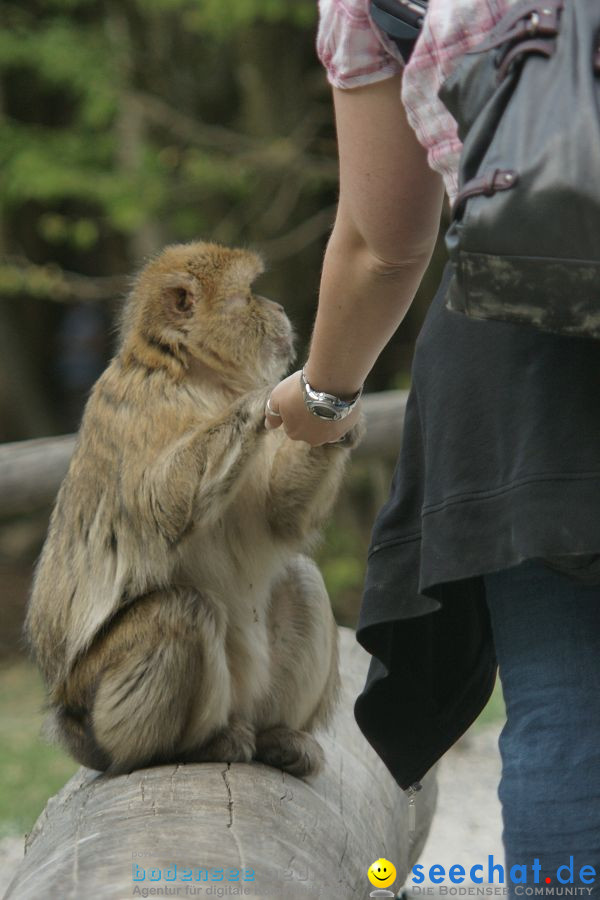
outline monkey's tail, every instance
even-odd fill
[[[110,757],[98,745],[95,739],[88,714],[82,711],[70,710],[63,706],[51,711],[45,719],[42,729],[42,736],[51,743],[58,743],[81,764],[91,769],[104,772],[110,767]]]

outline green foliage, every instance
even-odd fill
[[[107,124],[115,108],[117,82],[114,67],[110,65],[110,57],[105,37],[100,29],[74,25],[69,19],[60,17],[50,20],[43,25],[35,25],[26,14],[19,14],[12,29],[0,32],[0,65],[2,69],[25,69],[45,87],[65,88],[71,96],[81,101],[77,111],[83,124],[93,127],[101,127]]]
[[[361,587],[364,576],[364,563],[350,552],[342,553],[336,554],[332,552],[328,553],[328,558],[323,561],[322,570],[331,596],[339,603],[338,597],[349,590],[356,590]]]
[[[2,162],[5,174],[3,181],[1,199],[9,207],[32,200],[55,202],[65,198],[77,197],[88,200],[98,200],[102,197],[110,180],[111,138],[107,135],[98,136],[93,142],[88,140],[86,135],[69,130],[43,129],[38,126],[33,126],[9,123],[2,128]]]
[[[250,143],[236,131],[245,100],[243,83],[236,90],[231,79],[251,43],[244,43],[244,30],[259,22],[265,27],[285,25],[296,32],[293,45],[286,49],[286,59],[312,45],[317,5],[311,0],[229,0],[131,0],[107,5],[91,0],[40,0],[40,6],[5,3],[8,26],[0,34],[0,71],[6,99],[4,118],[0,118],[0,162],[4,176],[0,185],[0,204],[6,218],[27,209],[32,231],[52,248],[63,246],[81,254],[93,250],[103,238],[124,241],[156,222],[167,241],[187,239],[211,228],[254,195],[264,196],[264,181],[285,174],[294,160],[295,146],[285,135],[273,135],[266,143]],[[219,110],[218,126],[233,126],[233,131],[212,131],[204,138],[202,103]],[[326,179],[309,171],[296,177],[308,185],[307,194],[318,195]],[[256,106],[257,91],[247,98],[256,127],[256,110],[263,108],[271,119],[269,104]],[[235,237],[236,228],[224,227],[225,238]],[[217,72],[226,56],[229,61],[222,68],[225,80]],[[209,98],[205,83],[218,93]],[[250,51],[251,66],[261,66]],[[226,43],[217,50],[215,40]]]
[[[48,298],[61,302],[69,298],[72,293],[65,281],[63,274],[59,267],[51,264],[46,266],[23,266],[6,261],[0,268],[0,296],[7,297],[16,297],[20,295],[24,295],[35,298]]]
[[[229,36],[234,32],[256,22],[272,23],[287,22],[300,27],[307,27],[314,24],[317,13],[315,0],[295,0],[291,3],[281,0],[213,0],[143,0],[138,0],[138,5],[148,10],[164,12],[169,10],[183,15],[186,27],[223,39]]]
[[[193,184],[196,190],[203,192],[218,190],[232,197],[240,198],[249,194],[252,180],[252,171],[239,159],[233,159],[219,158],[216,154],[192,148],[181,155],[180,174],[182,178]]]
[[[98,238],[98,228],[95,222],[88,218],[79,218],[71,220],[64,216],[57,213],[48,213],[42,215],[39,220],[39,233],[49,243],[53,244],[68,243],[80,249],[87,249],[94,245]]]
[[[488,725],[503,722],[506,718],[506,712],[500,679],[498,679],[488,702],[474,723],[474,727],[484,727]]]
[[[411,385],[410,371],[397,372],[390,384],[390,389],[409,390]]]
[[[310,0],[295,0],[292,4],[283,0],[237,0],[233,2],[224,3],[220,0],[197,0],[195,13],[191,20],[198,28],[207,30],[216,35],[225,36],[233,30],[257,21],[272,22],[288,21],[302,28],[312,24],[316,17],[316,4]]]
[[[136,270],[142,261],[168,243],[202,238],[256,247],[270,264],[259,289],[283,301],[298,332],[300,356],[311,328],[323,248],[333,217],[337,194],[337,161],[329,88],[315,51],[317,0],[82,0],[4,0],[4,28],[0,34],[0,254],[0,304],[14,304],[9,314],[27,334],[23,345],[39,348],[23,366],[32,369],[22,381],[43,392],[41,407],[51,407],[59,428],[62,385],[53,385],[47,374],[59,372],[52,357],[56,345],[44,328],[60,328],[61,314],[39,309],[43,299],[68,302],[97,298],[110,304],[105,276],[122,276]],[[24,437],[21,412],[10,392],[0,392],[0,420],[15,422],[3,436]],[[355,592],[356,566],[349,556],[329,574],[343,595]],[[391,347],[388,369],[398,368]],[[385,377],[369,387],[386,386]]]
[[[324,578],[337,621],[341,624],[355,626],[357,619],[365,573],[368,542],[368,533],[360,528],[355,517],[350,514],[343,497],[326,529],[323,542],[317,557],[317,561]],[[357,478],[353,469],[351,478],[347,484],[355,485]]]

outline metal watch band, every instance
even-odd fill
[[[338,421],[349,415],[355,407],[362,393],[362,387],[349,401],[331,394],[313,389],[307,379],[303,368],[300,376],[305,405],[312,414],[322,419],[330,421]]]

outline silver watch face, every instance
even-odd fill
[[[344,418],[350,414],[354,408],[362,392],[362,387],[352,400],[344,400],[329,393],[313,390],[307,380],[302,369],[301,378],[301,382],[305,404],[311,413],[320,418],[331,421],[337,421]]]
[[[325,419],[334,420],[341,418],[340,414],[328,404],[326,402],[322,402],[311,400],[307,405],[313,414]]]

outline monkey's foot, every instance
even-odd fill
[[[309,734],[305,732],[291,729],[284,726],[276,726],[257,735],[255,758],[260,761],[272,766],[280,768],[297,777],[315,774],[322,768],[324,761],[324,753],[319,743]]]
[[[185,752],[184,757],[185,762],[250,762],[255,752],[255,735],[253,729],[248,725],[238,720],[232,720],[225,729],[219,732],[205,744],[200,747]]]

